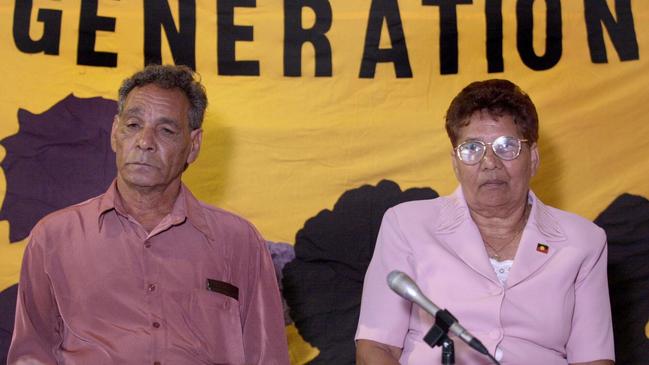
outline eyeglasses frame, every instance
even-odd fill
[[[530,141],[527,139],[520,139],[516,137],[503,135],[498,137],[492,142],[486,142],[479,140],[475,140],[465,141],[457,145],[453,150],[455,151],[456,155],[460,161],[466,165],[472,166],[477,164],[481,162],[485,157],[487,153],[487,146],[490,146],[495,155],[501,160],[507,161],[511,161],[517,159],[520,155],[522,148],[523,144]],[[515,139],[519,141],[519,147],[514,157],[510,159],[505,159],[499,156],[496,152],[492,144],[497,140],[504,137],[507,137]],[[459,147],[468,142],[476,142],[484,146],[482,157],[474,163],[469,163],[462,159],[459,148]]]

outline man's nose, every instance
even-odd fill
[[[151,128],[147,127],[143,127],[139,132],[137,139],[137,147],[143,150],[155,150],[155,131]]]

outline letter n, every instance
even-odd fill
[[[585,0],[585,14],[589,48],[592,62],[595,63],[607,63],[607,55],[603,35],[602,25],[606,27],[608,33],[621,61],[639,60],[639,52],[630,0],[616,0],[615,5],[617,17],[617,22],[610,11],[605,0]]]
[[[175,64],[181,64],[195,69],[196,6],[195,5],[195,0],[182,0],[178,2],[179,6],[179,25],[177,30],[167,0],[144,0],[144,43],[145,65],[153,63],[158,64],[162,63],[161,46],[161,34],[164,29],[172,55]]]

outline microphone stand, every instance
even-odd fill
[[[435,324],[425,336],[424,340],[430,347],[441,346],[447,350],[443,353],[442,364],[454,364],[453,344],[448,337],[449,329],[472,348],[486,356],[496,365],[500,365],[498,361],[493,357],[482,343],[459,324],[456,318],[447,309],[440,309],[425,296],[413,280],[406,274],[397,270],[393,270],[387,277],[388,286],[396,293],[400,296],[409,301],[416,304],[429,314],[435,316]]]
[[[457,321],[447,309],[437,311],[435,318],[435,322],[431,329],[426,334],[423,339],[429,346],[433,347],[440,346],[442,349],[441,365],[454,365],[455,363],[454,345],[452,340],[448,336],[448,332],[451,325]]]
[[[422,340],[432,347],[440,346],[442,349],[441,364],[446,365],[454,365],[455,363],[454,345],[452,340],[448,336],[449,328],[458,321],[447,309],[440,309],[435,315],[435,323],[427,333]],[[499,365],[499,363],[491,354],[485,353],[493,362],[495,364]]]

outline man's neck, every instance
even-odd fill
[[[151,232],[160,222],[162,219],[172,211],[174,204],[180,192],[180,180],[175,181],[168,185],[162,188],[137,187],[122,180],[118,177],[117,182],[117,192],[121,200],[123,207],[128,214],[144,227],[147,232]]]

